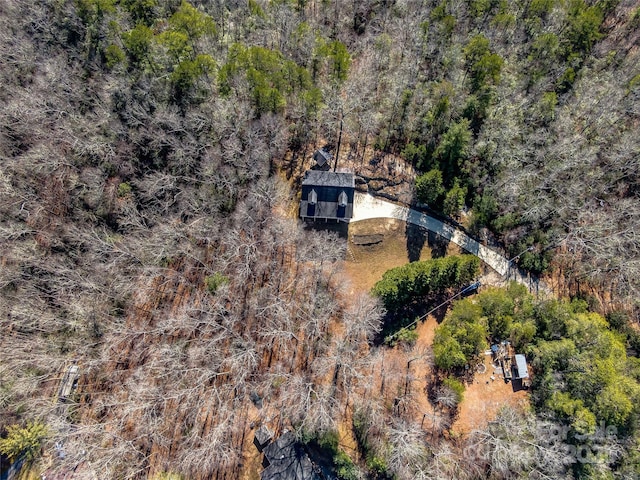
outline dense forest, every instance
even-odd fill
[[[631,0],[243,0],[239,1],[129,0],[6,0],[0,3],[0,330],[0,475],[10,463],[23,461],[48,478],[258,479],[259,467],[247,461],[255,427],[263,422],[278,433],[289,428],[301,441],[332,452],[332,476],[344,479],[492,478],[568,478],[628,479],[640,477],[640,303],[640,6]],[[517,285],[488,289],[454,304],[437,328],[432,349],[420,350],[409,331],[391,346],[379,340],[394,312],[416,299],[439,300],[474,277],[479,262],[456,256],[390,271],[369,294],[345,295],[341,269],[347,247],[345,239],[327,230],[306,228],[293,214],[300,177],[315,149],[325,145],[338,165],[362,173],[367,189],[447,217],[512,258],[533,275],[552,279],[568,299],[536,298]],[[461,438],[450,431],[472,366],[491,341],[509,340],[530,357],[534,374],[529,409],[504,408],[486,428]],[[356,447],[347,454],[335,438],[347,429]],[[79,376],[65,389],[65,378],[77,370]],[[431,372],[427,380],[418,373],[421,364]]]

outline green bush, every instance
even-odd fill
[[[489,41],[485,36],[480,34],[475,36],[468,42],[463,51],[467,70],[470,74],[472,92],[478,91],[488,83],[498,84],[500,78],[500,74],[504,60],[498,55],[490,51],[489,45]]]
[[[402,150],[401,155],[406,160],[412,164],[420,167],[425,165],[430,157],[430,153],[427,148],[424,144],[415,145],[413,142],[409,142]]]
[[[327,42],[321,41],[316,49],[315,55],[321,58],[327,58],[330,63],[330,77],[338,82],[342,82],[346,80],[351,62],[351,57],[345,45],[339,41],[335,40],[331,42]]]
[[[482,227],[487,227],[491,226],[498,210],[498,205],[494,195],[485,194],[475,197],[473,201],[473,208],[472,212],[473,216],[473,229],[477,232]]]
[[[604,15],[599,5],[595,5],[587,7],[584,0],[571,0],[569,8],[569,26],[565,34],[565,37],[569,44],[566,51],[567,57],[576,52],[588,53],[595,42],[601,38],[600,27],[603,21]]]
[[[449,329],[443,328],[439,328],[436,332],[433,345],[434,363],[437,368],[447,371],[451,371],[462,367],[467,364],[469,360],[462,350],[461,346],[457,339],[453,336],[453,332]]]
[[[481,17],[485,15],[491,10],[492,6],[492,0],[471,0],[469,3],[469,10],[472,16],[476,18]]]
[[[448,388],[454,392],[456,399],[456,403],[461,403],[464,397],[464,393],[465,387],[463,383],[455,378],[451,377],[447,377],[442,381],[442,385]]]
[[[488,347],[486,339],[488,335],[486,321],[482,316],[482,307],[469,299],[465,299],[455,303],[453,308],[442,323],[436,330],[433,344],[434,364],[439,368],[446,371],[451,371],[459,369],[470,362],[476,356]]]
[[[538,323],[539,339],[529,351],[531,362],[540,378],[546,378],[547,382],[538,382],[537,388],[538,408],[552,412],[559,419],[569,421],[577,433],[590,433],[601,422],[617,428],[619,433],[633,433],[635,420],[639,414],[640,386],[636,377],[637,371],[627,357],[624,335],[611,331],[605,319],[598,314],[585,311],[584,302],[542,301],[535,306],[535,316]]]
[[[147,64],[153,63],[151,56],[151,48],[154,35],[152,30],[143,24],[138,24],[135,28],[123,34],[122,39],[126,49],[131,64],[140,68]]]
[[[229,283],[229,278],[221,273],[216,271],[214,274],[205,278],[205,283],[208,289],[211,294],[215,294],[220,286],[224,285]]]
[[[399,344],[410,346],[414,345],[417,340],[419,336],[415,329],[416,328],[409,328],[403,327],[394,334],[386,338],[385,341],[389,346],[393,347]],[[408,319],[406,322],[408,323]]]
[[[152,477],[152,480],[185,480],[183,479],[185,478],[178,474],[169,472],[162,472]]]
[[[48,431],[46,425],[35,421],[29,421],[24,428],[17,425],[11,425],[6,428],[7,432],[6,438],[0,440],[0,453],[8,457],[10,461],[14,462],[22,456],[28,461],[34,459],[39,453],[41,446],[47,435]]]
[[[533,16],[542,17],[548,15],[552,11],[554,6],[555,0],[531,0],[530,5],[529,3],[528,13]]]
[[[184,96],[196,83],[198,79],[214,70],[216,66],[215,61],[208,55],[201,54],[196,56],[193,60],[186,59],[180,62],[175,68],[169,78],[178,98]]]
[[[131,193],[132,189],[131,185],[127,182],[123,182],[118,185],[117,192],[117,196],[122,198],[127,196]]]
[[[295,92],[305,92],[313,87],[310,74],[305,68],[299,66],[293,61],[285,59],[281,52],[257,46],[247,46],[240,44],[233,44],[229,49],[227,61],[220,69],[218,73],[219,91],[224,96],[231,95],[234,76],[243,76],[247,81],[252,102],[258,116],[264,113],[281,111],[286,104],[286,97]]]
[[[385,478],[389,476],[387,462],[382,458],[378,456],[373,455],[367,458],[367,467],[371,473],[375,475],[378,478]]]
[[[343,480],[359,480],[359,470],[348,455],[342,450],[338,450],[335,454],[333,458],[334,466],[338,479]]]
[[[323,433],[312,439],[309,441],[314,441],[320,447],[328,452],[331,456],[333,463],[333,469],[339,480],[357,480],[359,478],[359,470],[358,468],[347,454],[339,448],[339,441],[338,432],[332,430]]]
[[[434,155],[438,160],[448,180],[453,178],[454,174],[458,172],[462,161],[466,159],[470,149],[472,134],[470,128],[470,121],[465,118],[451,125],[441,138],[440,142],[434,152]]]
[[[453,218],[457,217],[464,206],[467,192],[467,188],[460,186],[456,179],[452,188],[447,193],[444,200],[443,211],[444,214]]]
[[[125,0],[120,2],[130,13],[135,24],[140,23],[150,26],[152,25],[157,6],[157,0]]]
[[[117,45],[111,43],[105,50],[105,56],[106,64],[107,68],[112,69],[117,65],[122,63],[126,60],[126,56],[123,50]]]

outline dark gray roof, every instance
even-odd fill
[[[264,425],[256,430],[254,439],[254,443],[260,452],[265,446],[271,441],[273,437],[273,433],[271,432],[269,428]]]
[[[290,432],[286,432],[277,439],[264,448],[265,460],[269,463],[261,474],[261,480],[320,480],[320,476],[315,471],[312,463],[302,445],[296,441],[295,436]]]
[[[328,152],[323,149],[319,149],[314,153],[313,157],[319,166],[321,166],[329,162],[332,157],[332,155]]]
[[[355,188],[355,178],[353,173],[341,173],[326,171],[309,170],[306,173],[301,185],[323,186],[332,187]]]

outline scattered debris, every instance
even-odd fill
[[[80,371],[78,366],[74,364],[69,367],[66,372],[61,382],[59,391],[58,396],[59,401],[63,402],[66,401],[69,396],[77,387],[78,380],[80,376]]]
[[[499,344],[495,344],[491,346],[491,351],[493,356],[494,370],[494,375],[503,375],[505,382],[512,381],[517,381],[524,388],[530,387],[528,368],[526,358],[523,354],[515,354],[509,341],[504,341]]]

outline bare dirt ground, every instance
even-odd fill
[[[405,235],[405,222],[391,219],[377,219],[354,223],[349,226],[349,238],[347,260],[345,267],[346,274],[351,281],[351,289],[353,293],[367,291],[371,289],[377,281],[381,279],[384,272],[392,268],[408,263],[407,241]],[[371,245],[356,245],[353,241],[354,236],[367,235],[373,235],[380,234],[384,237],[380,243]],[[431,258],[431,250],[426,246],[420,251],[420,259],[425,260]]]
[[[457,418],[450,430],[455,434],[467,434],[476,429],[482,428],[495,417],[499,409],[504,405],[519,406],[525,406],[528,401],[528,390],[522,390],[515,391],[512,382],[505,383],[503,376],[495,373],[490,355],[485,355],[484,362],[486,369],[484,373],[475,372],[473,383],[466,385],[463,400],[460,404]]]

